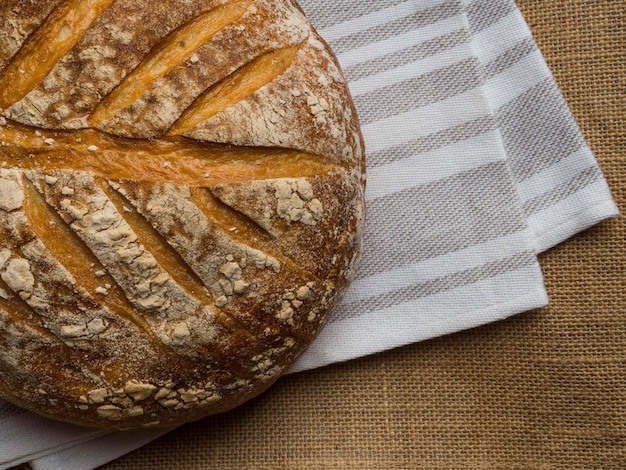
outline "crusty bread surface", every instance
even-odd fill
[[[361,245],[364,216],[364,149],[356,114],[336,59],[293,2],[286,0],[0,0],[0,395],[18,405],[48,417],[88,426],[122,429],[176,425],[227,410],[261,393],[292,365],[326,323],[353,276]]]

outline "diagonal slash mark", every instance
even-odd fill
[[[201,123],[238,102],[247,98],[285,72],[295,60],[301,45],[296,45],[263,54],[234,72],[208,89],[195,100],[171,127],[167,134],[172,135],[180,135],[192,130]]]
[[[0,126],[0,158],[3,166],[26,170],[35,169],[46,171],[62,170],[85,171],[107,180],[137,180],[169,183],[181,186],[198,187],[210,187],[218,183],[232,183],[244,181],[294,177],[309,177],[327,173],[338,167],[320,157],[297,150],[283,148],[241,147],[224,144],[204,143],[183,137],[172,136],[159,139],[141,140],[117,137],[95,130],[87,129],[68,131],[57,131],[43,130],[9,121],[4,126]]]
[[[23,98],[47,76],[57,62],[76,45],[83,35],[110,5],[114,0],[69,0],[60,4],[28,38],[19,50],[0,74],[0,109],[5,109],[19,101]]]

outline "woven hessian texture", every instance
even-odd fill
[[[270,392],[232,412],[186,426],[137,451],[102,468],[107,470],[160,469],[345,469],[362,468],[393,469],[411,468],[476,469],[609,469],[626,467],[626,236],[623,218],[608,221],[540,256],[552,305],[493,325],[362,359],[282,379]],[[623,0],[523,0],[517,1],[601,166],[622,211],[626,210],[625,116],[626,80],[623,55],[626,50],[626,5]]]

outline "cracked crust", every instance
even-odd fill
[[[336,59],[293,2],[286,0],[195,0],[151,2],[144,0],[42,0],[38,3],[0,0],[0,394],[8,400],[46,416],[88,426],[119,429],[175,425],[230,409],[268,388],[304,351],[328,319],[352,277],[360,249],[364,216],[364,148],[355,111]]]

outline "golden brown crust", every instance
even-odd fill
[[[335,57],[290,0],[198,0],[149,2],[145,0],[74,0],[31,2],[0,0],[0,267],[0,393],[10,401],[44,415],[84,425],[114,428],[174,425],[229,409],[265,390],[294,362],[323,326],[350,281],[360,249],[363,223],[363,144],[354,108]]]

